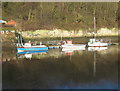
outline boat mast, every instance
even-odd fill
[[[96,19],[94,15],[94,37],[96,40]]]
[[[61,30],[61,42],[62,40],[62,36],[63,30]]]
[[[19,32],[18,35],[18,42],[21,47],[23,45],[22,38],[21,34]]]
[[[20,34],[21,45],[23,45],[22,35]]]
[[[18,38],[18,46],[20,46],[20,43],[19,32],[17,38],[18,36],[17,40]]]
[[[95,9],[94,11],[94,39],[96,39],[96,20],[95,13]]]

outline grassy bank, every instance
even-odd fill
[[[90,31],[90,29],[88,30],[81,30],[77,31],[73,30],[70,31],[66,30],[55,29],[53,30],[43,30],[29,31],[25,31],[21,34],[26,38],[52,38],[67,37],[92,37],[94,33],[92,28]],[[118,36],[118,29],[113,28],[111,29],[106,28],[102,28],[98,30],[97,31],[96,35],[100,37],[101,35],[101,37],[106,36]]]
[[[93,37],[93,33],[92,29],[91,31],[85,30],[87,31],[83,30],[76,31],[70,30],[72,31],[65,30],[55,29],[53,30],[44,30],[28,31],[23,31],[22,34],[23,37],[25,42],[28,42],[30,39],[32,42],[36,41],[40,41],[44,42],[45,41],[60,40],[68,40],[70,39],[81,40],[85,39],[90,40],[88,39]],[[97,38],[101,38],[110,37],[115,38],[113,37],[118,37],[118,30],[114,28],[112,29],[102,28],[98,30],[97,31]],[[7,34],[2,35],[3,42],[4,41],[11,41],[13,43],[15,42],[16,44],[17,40],[16,37],[14,33],[10,33],[10,34],[7,35]]]

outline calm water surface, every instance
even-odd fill
[[[110,46],[106,48],[101,49],[101,48],[96,49],[90,48],[88,48],[76,51],[66,51],[59,49],[51,49],[47,51],[34,53],[30,54],[18,54],[16,50],[16,48],[4,44],[3,48],[2,59],[3,63],[2,68],[3,76],[2,74],[3,82],[3,89],[48,89],[46,88],[53,89],[117,89],[118,87],[118,81],[117,83],[118,77],[118,52],[119,54],[118,48],[120,48],[120,46],[116,45]]]

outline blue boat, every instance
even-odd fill
[[[24,46],[20,47],[17,47],[18,52],[23,51],[33,51],[44,50],[48,50],[48,47],[46,46],[40,45],[38,46],[32,46],[28,47]]]
[[[20,33],[18,33],[18,41],[17,48],[18,52],[27,51],[35,51],[44,50],[48,50],[48,47],[44,45],[39,45],[33,46],[29,40],[29,43],[23,43],[23,39]]]

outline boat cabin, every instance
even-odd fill
[[[32,46],[31,43],[26,43],[25,42],[24,47],[31,47]]]
[[[66,44],[72,44],[72,40],[66,40]]]
[[[98,40],[94,39],[90,39],[89,43],[90,41],[90,43],[101,42]]]

